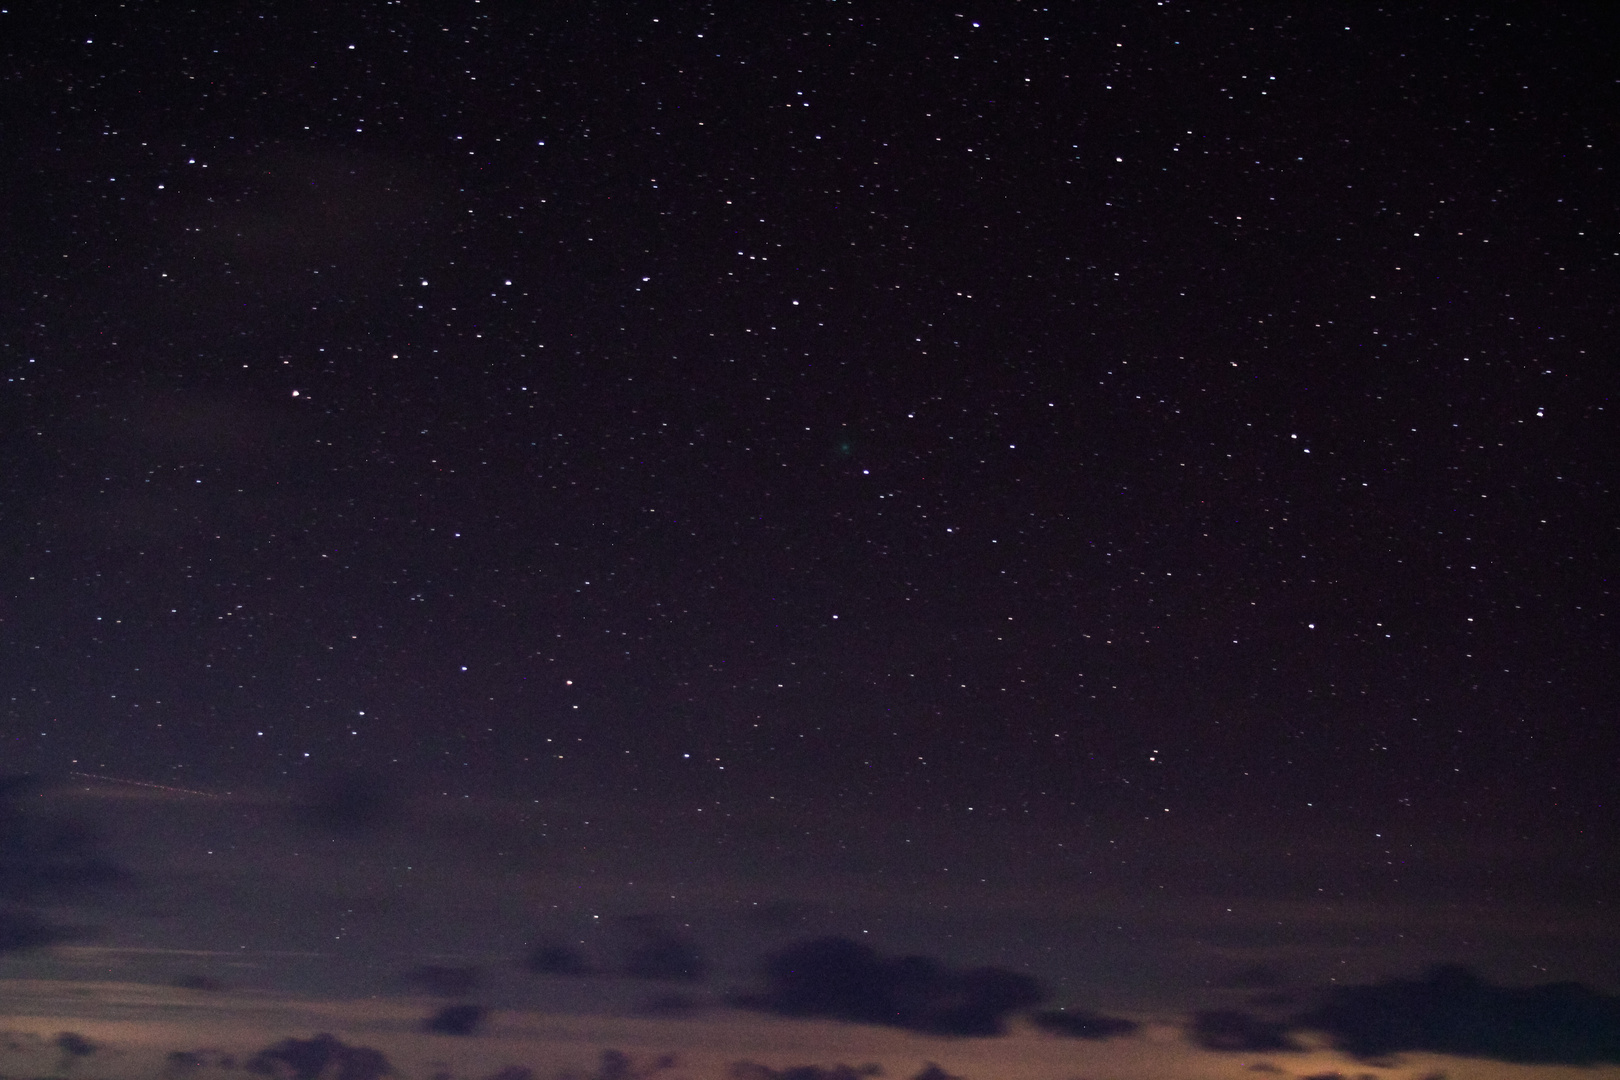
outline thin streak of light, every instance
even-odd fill
[[[129,785],[171,792],[195,795],[211,798],[220,798],[219,794],[197,790],[140,781],[115,778],[107,776],[74,771],[68,775],[110,783]]]

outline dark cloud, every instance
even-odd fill
[[[1060,1009],[1039,1012],[1032,1017],[1033,1023],[1042,1030],[1066,1037],[1095,1040],[1134,1034],[1140,1025],[1128,1019],[1082,1010]]]
[[[97,1046],[80,1034],[73,1032],[60,1032],[54,1041],[54,1045],[61,1051],[62,1055],[59,1071],[67,1071],[77,1061],[94,1055],[97,1051]]]
[[[454,1005],[444,1007],[423,1022],[423,1030],[434,1033],[461,1036],[469,1036],[475,1033],[487,1017],[489,1011],[486,1007],[477,1005]]]
[[[1515,1063],[1586,1065],[1620,1062],[1620,997],[1603,994],[1577,982],[1561,982],[1521,988],[1491,986],[1466,967],[1445,966],[1434,969],[1422,980],[1392,980],[1372,985],[1333,987],[1317,1009],[1293,1017],[1294,1025],[1331,1034],[1338,1048],[1362,1058],[1372,1058],[1409,1050],[1492,1058]]]
[[[0,776],[0,901],[32,903],[68,898],[95,886],[124,880],[127,874],[100,852],[97,838],[81,823],[47,818],[27,809],[22,800],[39,794],[44,785],[38,778],[30,776]]]
[[[316,1080],[324,1077],[330,1080],[379,1080],[395,1072],[385,1055],[373,1048],[348,1046],[327,1032],[306,1040],[290,1038],[266,1048],[249,1059],[245,1067],[249,1072],[282,1080]]]
[[[175,1050],[168,1053],[165,1059],[165,1066],[162,1076],[167,1080],[180,1080],[201,1070],[208,1062],[201,1053],[190,1051]]]
[[[218,1049],[174,1049],[164,1056],[164,1071],[161,1075],[166,1080],[182,1080],[206,1069],[217,1069],[229,1072],[237,1067],[237,1056]]]
[[[616,1049],[606,1048],[601,1051],[598,1070],[589,1080],[644,1080],[678,1067],[679,1062],[674,1054],[660,1054],[644,1066],[638,1068],[630,1055]]]
[[[477,968],[465,966],[422,965],[405,972],[403,978],[406,983],[440,997],[460,997],[471,993],[480,984],[480,974]]]
[[[173,1050],[166,1055],[164,1068],[160,1076],[165,1080],[183,1080],[205,1069],[228,1071],[236,1069],[238,1065],[235,1055],[216,1049],[200,1048],[196,1050]]]
[[[42,909],[44,905],[83,896],[98,887],[127,881],[130,876],[102,853],[97,838],[80,823],[46,818],[25,805],[24,799],[38,795],[43,785],[37,778],[25,776],[0,776],[0,953],[42,946],[83,936],[84,930],[55,923]]]
[[[825,1067],[810,1065],[790,1066],[780,1070],[749,1061],[733,1063],[728,1073],[729,1080],[864,1080],[885,1075],[882,1067],[874,1062],[857,1067],[841,1064]],[[962,1080],[930,1061],[912,1080]]]
[[[825,1068],[812,1065],[791,1066],[778,1070],[750,1061],[741,1061],[733,1064],[728,1072],[729,1080],[863,1080],[884,1075],[880,1065],[868,1064],[858,1067],[840,1064]]]
[[[0,910],[0,954],[45,946],[79,938],[82,934],[78,929],[54,923],[29,910],[12,908]]]
[[[1189,1035],[1196,1044],[1206,1049],[1233,1052],[1276,1051],[1300,1050],[1300,1046],[1290,1037],[1287,1024],[1232,1010],[1199,1011],[1194,1016]]]
[[[802,942],[768,958],[763,968],[770,987],[764,994],[742,997],[739,1004],[785,1015],[816,1016],[904,1028],[936,1034],[968,1036],[1001,1035],[1009,1012],[1039,1004],[1046,994],[1033,977],[997,968],[955,969],[923,956],[885,957],[859,943],[840,937]]]

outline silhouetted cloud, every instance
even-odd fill
[[[218,1049],[200,1048],[196,1050],[173,1050],[166,1055],[164,1068],[160,1075],[165,1080],[185,1080],[206,1069],[228,1071],[235,1070],[238,1065],[236,1056]],[[283,1071],[290,1071],[290,1066],[283,1065]]]
[[[885,1075],[881,1065],[870,1063],[857,1067],[839,1064],[824,1068],[812,1065],[790,1066],[780,1070],[750,1061],[741,1061],[733,1064],[728,1073],[729,1080],[864,1080]],[[930,1061],[912,1080],[962,1080]]]
[[[591,974],[592,970],[581,953],[567,946],[555,943],[542,943],[534,947],[525,959],[524,966],[533,973],[551,975],[581,976]]]
[[[78,930],[49,921],[32,911],[24,909],[0,909],[0,953],[30,949],[75,939],[81,936]]]
[[[44,786],[37,778],[25,776],[0,776],[0,953],[43,946],[83,936],[83,930],[52,922],[41,907],[80,896],[99,886],[125,882],[129,875],[101,853],[96,837],[80,823],[43,817],[25,806],[22,800]]]
[[[1194,1042],[1205,1049],[1234,1052],[1277,1051],[1298,1050],[1302,1048],[1289,1036],[1289,1026],[1285,1023],[1273,1021],[1242,1012],[1227,1010],[1214,1010],[1195,1013],[1189,1034]]]
[[[779,1070],[750,1061],[741,1061],[733,1064],[728,1071],[729,1080],[863,1080],[884,1075],[880,1065],[868,1064],[858,1067],[840,1064],[824,1068],[811,1065],[790,1066]]]
[[[181,1080],[203,1069],[208,1060],[199,1052],[175,1050],[168,1053],[165,1059],[165,1067],[162,1074],[167,1080]]]
[[[228,1071],[236,1069],[238,1064],[235,1055],[216,1049],[200,1049],[192,1051],[180,1050],[171,1051],[166,1055],[164,1068],[161,1075],[166,1080],[183,1080],[205,1069]]]
[[[1605,995],[1577,982],[1561,982],[1521,988],[1491,986],[1466,967],[1445,966],[1434,969],[1422,980],[1392,980],[1373,985],[1333,987],[1318,1008],[1291,1018],[1294,1025],[1328,1033],[1340,1049],[1365,1059],[1405,1051],[1421,1051],[1490,1058],[1517,1063],[1585,1065],[1620,1062],[1620,997]]]
[[[601,1050],[598,1071],[588,1080],[644,1080],[678,1067],[679,1063],[675,1054],[661,1054],[647,1064],[638,1068],[630,1055],[616,1049]]]
[[[458,997],[468,995],[479,985],[480,977],[478,968],[467,966],[422,965],[405,972],[403,978],[407,984],[419,987],[431,994],[443,997]]]
[[[1051,1033],[1067,1037],[1095,1040],[1134,1034],[1139,1028],[1139,1024],[1128,1019],[1109,1016],[1084,1010],[1065,1010],[1042,1011],[1031,1018],[1036,1026]]]
[[[80,1034],[73,1032],[60,1032],[53,1043],[63,1053],[58,1068],[58,1072],[67,1072],[78,1060],[92,1056],[97,1052],[97,1046]]]
[[[461,1036],[468,1036],[474,1034],[487,1017],[489,1011],[486,1007],[477,1005],[454,1005],[444,1007],[423,1022],[423,1030],[434,1033]]]
[[[92,887],[124,880],[128,875],[100,852],[97,838],[80,823],[47,818],[29,811],[21,802],[25,796],[37,793],[44,785],[38,778],[30,776],[0,776],[0,899],[15,903],[34,903],[70,897]]]
[[[956,969],[922,956],[884,957],[860,943],[838,937],[802,942],[767,959],[763,968],[770,985],[766,993],[740,998],[738,1004],[790,1016],[817,1016],[897,1027],[937,1034],[971,1036],[1001,1035],[1008,1013],[1041,1003],[1046,993],[1030,976],[997,968]]]
[[[283,1080],[377,1080],[396,1073],[385,1055],[373,1048],[348,1046],[327,1032],[308,1040],[288,1039],[262,1050],[248,1061],[245,1067],[250,1072]]]

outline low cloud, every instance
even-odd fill
[[[62,1057],[57,1071],[64,1072],[70,1070],[77,1061],[95,1055],[98,1049],[96,1045],[78,1033],[65,1031],[58,1034],[54,1042]]]
[[[423,1030],[432,1033],[459,1036],[469,1036],[475,1034],[487,1018],[489,1011],[486,1007],[477,1005],[454,1005],[442,1008],[423,1022]]]
[[[649,1080],[679,1066],[678,1058],[672,1054],[663,1054],[639,1066],[632,1056],[616,1049],[608,1048],[600,1052],[598,1069],[588,1080]]]
[[[127,874],[101,852],[98,838],[87,828],[77,822],[38,815],[25,805],[25,799],[38,795],[45,785],[38,778],[30,776],[0,776],[0,900],[18,903],[43,903],[77,896],[94,887],[126,880]]]
[[[870,1063],[857,1067],[841,1064],[825,1067],[810,1065],[790,1066],[780,1070],[749,1061],[733,1063],[728,1074],[729,1080],[863,1080],[884,1076],[881,1065]],[[911,1080],[961,1080],[961,1078],[947,1072],[935,1063],[929,1063]]]
[[[855,1067],[839,1064],[824,1068],[812,1065],[791,1066],[778,1070],[752,1061],[741,1061],[733,1064],[728,1073],[729,1080],[865,1080],[883,1075],[881,1067],[874,1065]]]
[[[1211,1010],[1195,1013],[1189,1032],[1192,1041],[1204,1049],[1227,1052],[1298,1051],[1302,1047],[1289,1035],[1289,1024],[1234,1010]]]
[[[290,1038],[266,1048],[247,1061],[246,1070],[257,1075],[273,1077],[277,1080],[315,1080],[328,1076],[333,1080],[375,1080],[396,1074],[387,1057],[373,1048],[346,1045],[329,1033],[323,1033],[306,1040]]]
[[[78,929],[53,922],[30,910],[14,908],[0,908],[0,954],[31,949],[78,939],[84,935]]]
[[[1228,1010],[1195,1013],[1188,1036],[1204,1049],[1234,1052],[1299,1050],[1295,1035],[1308,1030],[1327,1035],[1337,1049],[1363,1060],[1385,1059],[1402,1052],[1425,1052],[1530,1064],[1591,1065],[1620,1063],[1620,996],[1607,995],[1575,981],[1524,987],[1493,986],[1465,966],[1445,965],[1434,969],[1421,979],[1395,979],[1367,985],[1331,987],[1323,991],[1316,1007],[1279,1020]]]
[[[1317,1008],[1292,1018],[1291,1024],[1329,1034],[1339,1048],[1360,1058],[1376,1058],[1399,1052],[1416,1051],[1491,1058],[1513,1063],[1583,1065],[1620,1063],[1620,997],[1603,994],[1577,982],[1560,982],[1520,988],[1491,986],[1468,968],[1443,965],[1420,980],[1391,980],[1372,985],[1333,987]]]
[[[54,944],[82,937],[86,931],[54,922],[45,909],[50,904],[84,897],[103,886],[128,882],[129,875],[102,853],[96,836],[77,822],[46,817],[34,812],[24,801],[44,787],[37,778],[25,776],[0,776],[0,954]]]
[[[1041,1003],[1047,995],[1038,983],[1027,975],[992,967],[958,969],[921,956],[886,957],[859,943],[843,938],[827,938],[800,943],[768,958],[763,969],[769,985],[766,993],[739,998],[740,1005],[789,1016],[814,1016],[903,1028],[933,1034],[961,1036],[990,1036],[1003,1034],[1008,1014]]]
[[[1139,1030],[1140,1025],[1128,1019],[1077,1009],[1061,1009],[1039,1012],[1031,1018],[1035,1026],[1050,1033],[1066,1037],[1093,1040],[1132,1035]]]

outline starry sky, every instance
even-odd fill
[[[1449,4],[79,4],[0,13],[0,767],[88,785],[145,897],[115,918],[112,941],[235,947],[233,912],[285,876],[295,849],[335,845],[402,885],[407,862],[495,876],[526,897],[502,922],[444,917],[436,899],[403,908],[358,904],[365,884],[278,901],[284,918],[254,925],[262,948],[351,934],[371,911],[374,956],[401,956],[436,911],[445,948],[517,950],[542,910],[686,919],[739,968],[769,932],[865,933],[1103,993],[1202,985],[1247,955],[1305,975],[1375,937],[1365,975],[1471,962],[1505,978],[1613,972],[1616,826],[1614,25],[1594,12]],[[1214,898],[1240,898],[1249,916],[1222,930]]]

